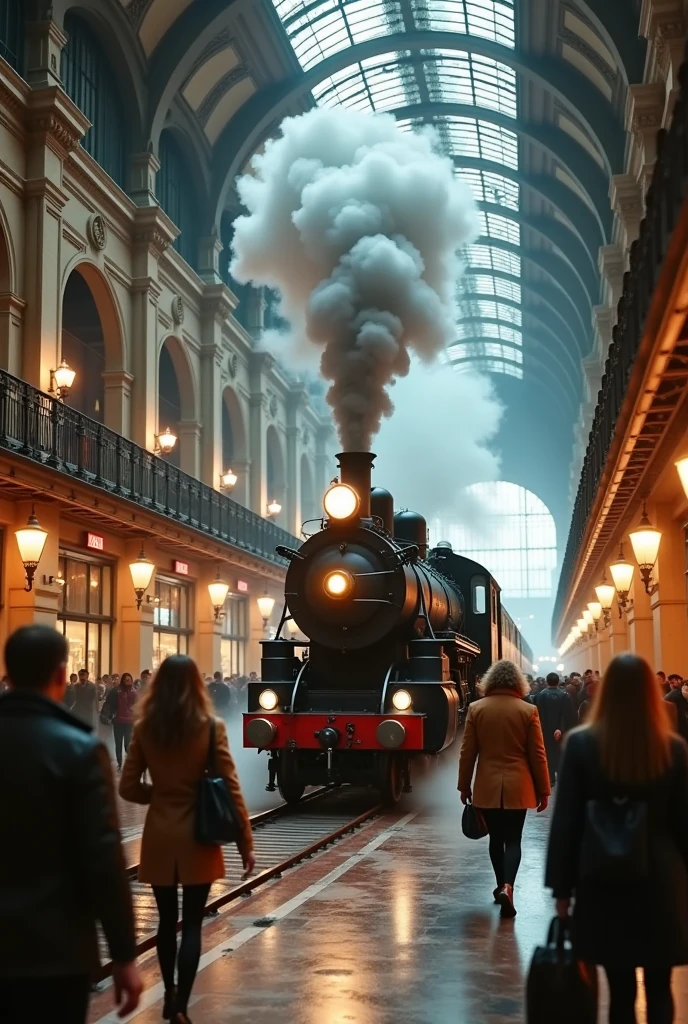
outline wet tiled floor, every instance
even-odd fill
[[[458,799],[421,812],[408,821],[404,815],[426,805],[422,790],[411,798],[400,814],[385,816],[351,839],[235,906],[204,929],[204,957],[190,1008],[194,1024],[272,1024],[276,1021],[304,1024],[513,1024],[524,1021],[523,986],[533,948],[544,940],[553,906],[541,883],[549,815],[528,814],[523,861],[516,888],[517,919],[504,922],[492,902],[493,881],[485,841],[470,842],[461,835]],[[685,969],[675,972],[679,1024],[688,1024],[688,977]],[[132,1018],[139,1024],[161,1020],[159,996],[152,990],[146,1007]],[[91,1021],[105,1021],[111,995],[105,992],[95,1000]],[[155,985],[158,979],[153,960],[145,970],[147,986]],[[644,1011],[639,1007],[639,1024],[645,1023]]]

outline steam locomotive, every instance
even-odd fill
[[[285,584],[285,605],[275,640],[262,641],[262,681],[249,684],[248,713],[244,715],[244,746],[268,751],[268,790],[278,789],[286,802],[298,802],[307,785],[348,783],[378,788],[386,802],[393,804],[410,785],[412,760],[440,752],[453,742],[479,678],[494,660],[507,655],[528,671],[532,654],[501,605],[499,585],[484,567],[455,553],[446,542],[427,553],[427,527],[423,517],[411,511],[394,514],[392,495],[380,488],[371,489],[372,453],[348,452],[338,455],[340,477],[326,493],[324,525],[297,550],[281,547],[276,550],[290,561]],[[282,629],[290,616],[310,641],[305,643],[282,637]]]

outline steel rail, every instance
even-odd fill
[[[243,896],[251,896],[254,890],[273,880],[279,880],[284,872],[360,828],[364,823],[384,810],[383,805],[378,803],[343,825],[324,835],[309,845],[250,878],[242,881],[209,901],[206,906],[206,914],[213,914],[229,903]],[[284,808],[290,806],[285,804],[252,817],[252,825],[258,820],[262,823],[272,818],[285,816]],[[156,936],[153,932],[136,944],[136,959],[156,946]],[[112,975],[112,961],[106,961],[95,979],[99,983]],[[323,795],[323,791],[318,791],[308,795],[309,800]],[[177,924],[177,931],[181,931],[181,919]],[[303,804],[303,799],[296,808]]]

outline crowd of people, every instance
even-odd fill
[[[0,1017],[7,1024],[58,1019],[65,1024],[83,1024],[87,1014],[91,975],[98,962],[97,923],[103,928],[113,966],[114,996],[122,1017],[136,1010],[143,986],[137,969],[133,911],[118,826],[112,765],[105,746],[91,726],[94,714],[113,726],[118,763],[124,758],[118,792],[124,800],[148,806],[141,845],[139,879],[152,887],[159,918],[156,947],[164,989],[163,1019],[189,1024],[188,1007],[201,953],[201,930],[210,886],[226,872],[220,844],[198,842],[199,782],[206,776],[224,781],[246,879],[255,866],[250,820],[230,751],[225,724],[243,689],[219,673],[203,678],[191,657],[168,657],[155,673],[123,674],[91,683],[86,669],[67,680],[68,647],[63,634],[38,624],[20,628],[6,643],[4,691],[0,698],[0,774],[13,784],[0,787],[3,841],[0,845]],[[492,895],[504,918],[516,917],[515,887],[522,854],[522,837],[528,809],[546,810],[555,784],[556,799],[550,825],[545,884],[552,891],[557,915],[569,926],[576,958],[605,968],[610,988],[609,1024],[635,1024],[636,973],[643,968],[648,1024],[671,1024],[675,1017],[670,982],[673,966],[688,964],[688,748],[683,738],[688,720],[688,685],[678,676],[654,673],[643,659],[627,653],[613,659],[602,678],[594,672],[528,681],[509,660],[495,663],[480,682],[481,695],[469,705],[460,751],[458,785],[461,797],[483,819],[496,885]],[[182,889],[181,942],[177,943],[178,889]]]

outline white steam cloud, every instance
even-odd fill
[[[374,116],[341,108],[313,110],[282,122],[280,137],[271,141],[253,161],[253,173],[238,180],[239,196],[250,213],[236,220],[231,271],[235,280],[276,288],[281,296],[280,314],[291,324],[290,347],[297,352],[310,344],[320,350],[320,371],[331,384],[328,394],[344,449],[367,450],[383,419],[394,411],[387,387],[408,374],[411,354],[430,364],[455,336],[455,293],[461,266],[456,252],[476,235],[477,221],[471,191],[455,176],[452,162],[437,151],[434,132],[402,133],[391,115]]]
[[[499,429],[503,408],[496,396],[489,378],[479,374],[458,374],[447,364],[427,367],[414,362],[409,375],[394,386],[393,395],[396,409],[393,420],[383,424],[375,443],[377,457],[374,472],[374,483],[391,491],[395,500],[395,508],[413,508],[429,521],[435,518],[468,524],[479,527],[486,511],[481,500],[464,492],[465,488],[474,483],[499,479],[500,459],[489,447]]]

